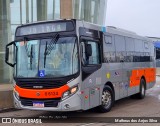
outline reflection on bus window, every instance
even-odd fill
[[[98,43],[93,41],[84,41],[86,42],[81,42],[81,46],[82,60],[83,65],[91,65],[100,64],[99,50]],[[86,45],[89,44],[90,44],[92,48],[92,55],[88,57],[87,58],[86,51]]]

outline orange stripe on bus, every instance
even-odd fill
[[[65,85],[59,88],[53,89],[25,89],[21,88],[16,85],[15,88],[15,89],[19,94],[20,97],[29,98],[43,99],[47,98],[45,99],[50,98],[58,98],[62,97],[63,93],[69,89],[69,86],[67,85]]]
[[[144,76],[146,81],[146,85],[148,83],[155,82],[156,78],[156,68],[144,68],[142,69],[138,69],[132,70],[132,72],[130,78],[130,87],[139,86],[140,84],[140,80],[142,76]]]

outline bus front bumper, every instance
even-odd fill
[[[75,94],[64,100],[59,102],[57,107],[41,107],[39,108],[31,106],[26,106],[22,105],[20,100],[18,100],[16,96],[13,94],[14,98],[14,104],[15,108],[19,109],[23,109],[36,110],[52,111],[72,111],[81,110],[82,108],[80,95],[79,97],[78,93],[75,93]]]

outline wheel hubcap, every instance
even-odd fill
[[[106,108],[110,106],[111,104],[111,95],[108,91],[104,91],[102,95],[102,105],[106,107]]]

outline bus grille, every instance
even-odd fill
[[[60,102],[60,98],[54,99],[38,99],[40,100],[36,99],[34,99],[22,98],[21,96],[20,100],[22,105],[25,106],[33,106],[33,103],[36,102],[43,102],[44,103],[44,107],[57,107],[59,102]]]
[[[65,83],[61,81],[47,81],[43,80],[37,81],[32,80],[34,81],[22,80],[18,80],[16,83],[19,87],[27,89],[49,89],[58,88],[64,85],[65,85]]]

